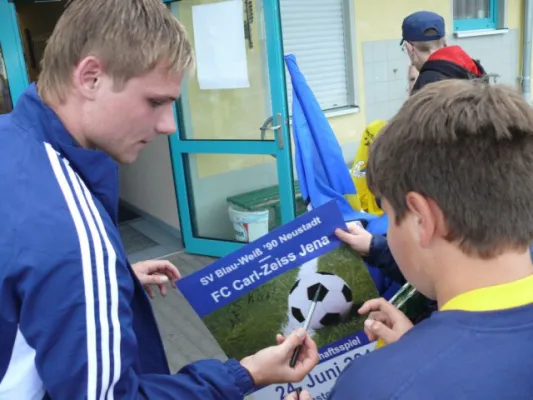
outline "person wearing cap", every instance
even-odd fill
[[[402,39],[400,44],[408,55],[413,66],[419,70],[419,75],[411,90],[411,95],[429,84],[447,79],[485,79],[486,74],[484,69],[478,61],[473,59],[459,46],[447,46],[445,35],[445,21],[439,14],[427,11],[418,11],[406,17],[402,25]],[[373,235],[355,224],[348,224],[349,232],[338,230],[338,237],[347,244],[355,251],[361,254],[369,264],[379,269],[389,278],[399,284],[403,285],[405,280],[390,250],[386,237],[382,235]],[[428,307],[428,314],[434,308],[432,303]]]
[[[483,78],[486,74],[479,61],[472,59],[459,45],[447,46],[445,35],[445,23],[443,17],[430,11],[418,11],[406,17],[402,24],[402,39],[400,44],[409,57],[412,63],[421,72],[412,90],[414,92],[431,83],[446,79],[468,79]]]

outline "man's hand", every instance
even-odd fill
[[[167,292],[167,287],[166,285],[169,281],[174,289],[176,286],[174,281],[180,278],[181,276],[178,269],[173,264],[166,260],[147,260],[131,265],[137,277],[146,290],[150,297],[154,299],[154,293],[151,285],[158,285],[161,295],[165,296]]]
[[[278,383],[299,382],[304,378],[319,361],[318,352],[315,342],[311,339],[303,328],[299,328],[286,338],[280,335],[276,338],[278,345],[266,348],[249,357],[244,358],[241,363],[250,373],[256,386],[260,386]],[[296,364],[292,369],[289,364],[294,351],[299,344],[303,344]]]
[[[295,391],[290,394],[287,396],[286,396],[284,400],[312,400],[312,396],[311,395],[307,390],[303,390],[298,397],[298,393]]]
[[[360,254],[364,256],[368,255],[372,238],[372,234],[367,231],[356,223],[354,222],[350,222],[347,224],[348,232],[338,228],[335,232],[336,236],[342,241],[347,244],[355,251]]]
[[[413,327],[412,322],[399,310],[393,305],[382,298],[368,300],[358,311],[361,315],[370,313],[364,324],[364,329],[371,342],[379,338],[387,344],[397,341],[404,334]]]

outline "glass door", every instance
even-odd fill
[[[184,0],[171,4],[171,10],[186,27],[194,45],[197,58],[197,70],[184,84],[182,96],[177,106],[178,133],[170,138],[170,142],[181,226],[186,252],[212,256],[223,256],[281,224],[295,218],[295,206],[287,107],[279,5],[279,0]]]
[[[0,0],[0,114],[9,113],[21,94],[28,86],[28,82],[24,59],[24,55],[21,43],[14,4],[5,0]]]

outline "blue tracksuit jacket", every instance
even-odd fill
[[[79,148],[52,110],[42,103],[33,84],[21,97],[12,113],[0,117],[0,399],[150,399],[242,399],[252,388],[252,381],[247,371],[235,359],[224,363],[214,359],[190,364],[174,375],[170,374],[162,343],[149,300],[127,261],[117,226],[118,186],[118,170],[116,165],[105,153]]]
[[[338,378],[328,400],[533,400],[533,346],[533,304],[523,306],[493,311],[464,311],[454,310],[437,312],[408,332],[397,342],[352,361]]]

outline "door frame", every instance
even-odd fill
[[[187,171],[185,165],[187,154],[218,154],[271,155],[275,157],[278,175],[282,223],[286,223],[295,218],[295,202],[291,144],[285,78],[285,71],[279,0],[257,0],[263,10],[265,33],[266,37],[270,95],[273,115],[279,114],[281,118],[281,129],[275,132],[276,137],[274,141],[249,140],[199,140],[183,139],[179,133],[184,130],[177,102],[174,107],[175,118],[178,122],[177,132],[169,138],[169,143],[182,237],[186,251],[190,253],[218,257],[223,256],[242,247],[245,243],[195,237],[191,217],[191,187],[188,182]],[[19,98],[29,85],[23,48],[14,3],[7,0],[0,0],[0,41],[2,48],[13,106],[15,106]],[[177,0],[162,0],[177,16]],[[280,140],[283,145],[280,150]]]
[[[8,81],[8,85],[11,93],[13,108],[23,92],[28,87],[29,83],[27,75],[26,66],[19,28],[16,14],[15,5],[7,0],[0,0],[0,43],[2,47],[2,51],[4,58]]]
[[[185,250],[190,253],[216,257],[222,257],[242,247],[244,243],[197,237],[194,234],[191,207],[192,196],[186,163],[188,154],[224,154],[271,155],[276,158],[280,198],[281,218],[282,223],[286,223],[295,218],[295,202],[291,144],[286,93],[285,68],[283,56],[283,46],[279,0],[258,0],[262,9],[265,33],[272,115],[280,114],[281,129],[275,132],[275,140],[271,141],[253,140],[204,140],[184,139],[179,133],[185,129],[179,110],[180,103],[175,104],[175,116],[178,123],[177,133],[169,137],[169,141],[181,229]],[[178,16],[178,5],[175,3],[170,5],[173,14]],[[262,121],[258,121],[258,127]]]

